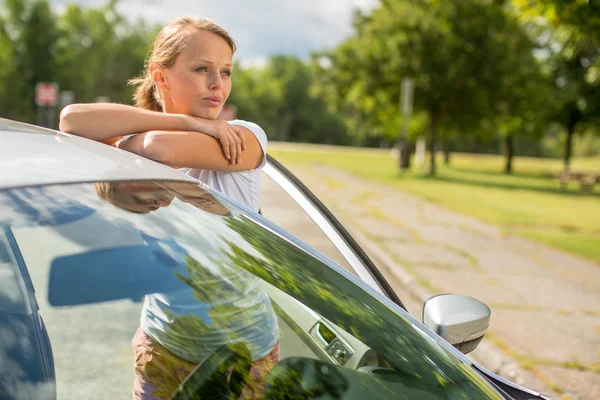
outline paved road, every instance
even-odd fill
[[[396,289],[412,314],[420,318],[424,295],[449,292],[473,296],[487,303],[492,309],[491,330],[480,349],[472,353],[472,357],[487,367],[536,390],[570,399],[600,399],[600,265],[525,239],[506,235],[496,228],[469,217],[454,213],[395,189],[365,181],[338,170],[324,167],[287,166],[341,219],[345,226],[362,238],[370,247],[374,246],[388,259],[388,263],[376,260],[389,281]],[[409,288],[399,276],[410,276]]]

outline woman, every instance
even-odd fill
[[[195,177],[255,211],[259,210],[260,178],[260,169],[265,163],[267,139],[263,130],[255,124],[238,120],[229,122],[216,119],[231,91],[232,58],[236,47],[228,33],[211,21],[184,17],[170,22],[158,34],[143,77],[131,81],[138,86],[134,96],[137,107],[117,104],[76,104],[68,106],[61,112],[60,123],[61,131],[100,141],[126,137],[116,142],[116,146],[166,164],[186,167],[182,171]]]
[[[137,107],[115,104],[77,104],[68,106],[61,114],[60,127],[62,131],[100,141],[114,141],[117,147],[172,166],[181,166],[183,172],[196,178],[253,210],[259,211],[260,170],[265,163],[267,140],[264,131],[255,124],[238,120],[229,122],[216,120],[231,91],[232,58],[235,51],[235,44],[227,32],[210,20],[181,17],[167,24],[158,34],[143,77],[131,81],[136,86],[135,99]],[[190,291],[180,291],[146,296],[139,329],[133,341],[136,363],[134,398],[168,398],[197,363],[202,362],[209,336],[189,329],[184,335],[175,333],[169,315],[189,315],[191,309],[194,318],[201,318],[211,306],[210,302],[199,303]],[[262,325],[259,332],[253,332],[251,326],[241,328],[240,335],[256,345],[253,354],[252,380],[244,392],[243,398],[262,398],[264,380],[268,371],[279,359],[279,350],[277,322],[268,298],[257,292],[258,288],[252,292],[253,298],[265,298],[261,311],[270,317]]]

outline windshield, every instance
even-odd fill
[[[277,399],[284,393],[297,393],[302,398],[402,398],[461,399],[498,398],[496,392],[475,373],[420,330],[404,315],[395,312],[355,284],[357,278],[266,220],[239,208],[226,198],[200,184],[176,182],[101,182],[16,189],[0,192],[0,366],[0,392],[16,399],[29,392],[35,398],[99,399],[142,398],[190,398],[190,394],[229,392],[235,397]]]

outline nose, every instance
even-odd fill
[[[217,90],[222,88],[222,79],[221,75],[219,71],[215,71],[213,70],[209,76],[208,85],[209,90]]]

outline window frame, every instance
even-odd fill
[[[392,287],[386,280],[383,275],[366,253],[327,207],[291,172],[273,157],[267,153],[267,163],[262,170],[301,207],[337,249],[362,280],[378,293],[385,296],[404,310],[408,311]]]

